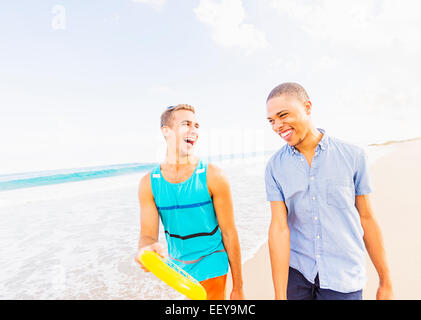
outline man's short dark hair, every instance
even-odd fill
[[[275,87],[270,93],[266,101],[267,102],[271,99],[277,97],[278,97],[284,94],[294,95],[295,96],[299,99],[303,101],[308,101],[309,99],[308,95],[306,91],[300,84],[292,82],[285,82]]]

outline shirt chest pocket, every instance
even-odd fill
[[[327,201],[328,205],[343,209],[344,208],[348,208],[354,206],[355,202],[355,194],[354,187],[349,183],[345,181],[329,180],[327,186]]]

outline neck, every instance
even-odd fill
[[[304,154],[305,153],[314,152],[317,146],[321,139],[322,139],[323,135],[317,128],[313,127],[309,130],[309,131],[305,137],[299,144],[295,146],[298,150],[299,151]]]
[[[183,155],[178,152],[171,152],[167,148],[167,151],[165,159],[163,163],[164,164],[168,166],[173,166],[177,167],[188,166],[196,163],[197,162],[197,158],[195,155],[191,155],[187,154]]]

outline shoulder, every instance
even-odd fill
[[[148,172],[142,176],[139,182],[138,188],[139,196],[141,193],[145,193],[152,192],[151,185],[151,171]]]
[[[218,181],[221,180],[226,179],[226,177],[222,169],[214,164],[210,163],[208,163],[207,166],[207,177],[209,182],[209,178],[210,179],[214,181]]]
[[[161,174],[160,170],[161,164],[157,164],[149,171],[144,174],[141,178],[139,182],[139,189],[140,187],[145,188],[151,188],[152,180],[154,178],[160,178],[161,176]]]
[[[223,172],[221,168],[212,163],[207,163],[207,169],[208,173],[216,175],[221,174],[223,174]]]
[[[280,164],[282,159],[284,159],[288,153],[288,145],[286,144],[282,147],[271,156],[268,161],[266,167],[266,169],[271,168],[275,165],[273,164]]]
[[[229,188],[229,183],[228,179],[221,168],[211,163],[208,163],[207,174],[207,183],[208,187],[212,194],[216,191],[221,190],[226,190],[226,188]]]
[[[366,164],[368,159],[366,151],[363,147],[347,142],[337,138],[330,137],[329,142],[329,148],[332,148],[340,158],[346,161],[356,170],[357,170]]]
[[[334,137],[329,137],[329,145],[333,147],[338,150],[353,156],[357,156],[364,155],[365,151],[363,147],[353,144],[338,138]]]

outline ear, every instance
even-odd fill
[[[310,100],[307,100],[304,104],[306,114],[309,115],[311,115],[312,108],[312,104]]]
[[[161,131],[164,137],[167,138],[170,134],[170,130],[168,126],[163,126],[162,128],[161,126]]]

